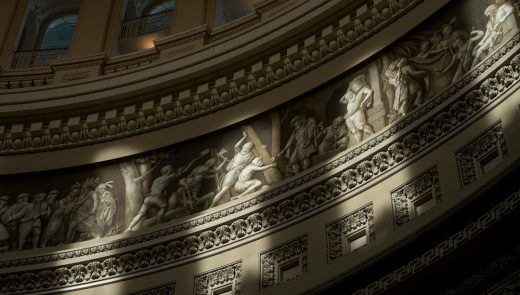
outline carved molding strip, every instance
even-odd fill
[[[172,282],[170,283],[163,284],[156,286],[155,286],[137,291],[128,293],[128,295],[173,295],[175,294],[175,290],[176,282]]]
[[[327,225],[326,227],[327,241],[327,252],[329,262],[341,256],[343,256],[351,252],[356,249],[349,249],[345,246],[351,237],[358,238],[366,238],[366,243],[375,240],[375,224],[374,219],[373,204],[370,203],[342,217],[336,221]]]
[[[394,223],[395,227],[399,227],[411,221],[423,212],[418,211],[417,202],[428,201],[423,198],[430,197],[431,207],[435,206],[441,202],[441,192],[439,180],[439,176],[437,166],[434,166],[413,179],[402,185],[391,192],[391,199],[394,217]]]
[[[287,279],[282,278],[282,270],[283,264],[294,262],[297,262],[294,267],[298,269],[299,274],[292,274],[296,277],[308,271],[307,260],[308,251],[307,238],[307,234],[289,242],[267,251],[260,254],[260,272],[261,276],[260,281],[260,285],[261,289],[277,285],[294,277],[286,278]]]
[[[246,67],[222,77],[173,94],[137,104],[122,106],[120,108],[81,116],[61,118],[40,122],[13,123],[0,126],[0,155],[9,155],[52,150],[92,144],[135,135],[170,126],[200,117],[252,98],[290,81],[314,69],[353,48],[365,40],[374,35],[422,2],[424,0],[383,0],[369,8],[365,3],[357,9],[364,12],[354,16],[345,13],[342,18],[331,20],[327,28],[312,33],[287,48],[280,48],[279,53],[269,56],[267,64],[260,59]]]
[[[439,243],[434,247],[424,252],[421,256],[417,257],[390,273],[367,285],[364,288],[352,293],[356,295],[371,294],[377,294],[389,289],[390,287],[420,271],[453,251],[466,242],[470,240],[515,209],[520,206],[520,198],[519,193],[515,192],[488,211],[483,214],[476,220],[468,224],[458,231],[454,233],[448,238]]]
[[[451,103],[429,117],[425,122],[403,135],[391,144],[373,153],[362,161],[345,168],[311,187],[297,192],[300,186],[339,167],[355,156],[359,155],[388,137],[379,136],[367,142],[367,144],[281,187],[268,192],[253,199],[206,216],[163,230],[103,245],[70,251],[55,255],[50,255],[0,262],[0,268],[6,269],[10,267],[43,263],[81,257],[113,250],[155,239],[197,226],[240,211],[275,197],[290,190],[294,190],[294,194],[267,207],[215,227],[169,241],[122,253],[94,260],[89,260],[69,265],[7,274],[0,276],[0,292],[15,293],[37,290],[68,287],[125,275],[180,261],[245,239],[283,224],[288,226],[291,220],[316,210],[337,199],[354,189],[365,185],[375,178],[386,173],[399,164],[423,151],[471,119],[520,80],[520,55],[517,54],[488,78],[482,80],[460,97],[455,97]],[[416,113],[403,121],[409,124],[423,112],[433,109],[432,103],[439,104],[439,99],[447,93],[455,94],[449,90],[444,94],[433,99]],[[398,128],[390,128],[387,132],[397,132]],[[492,57],[487,63],[498,61]]]
[[[456,156],[460,179],[463,186],[469,185],[482,175],[485,173],[485,167],[487,162],[490,163],[500,161],[507,155],[507,150],[502,127],[501,121],[498,121],[486,131],[484,132],[475,139],[460,150],[456,152]]]
[[[212,270],[195,276],[194,283],[194,295],[223,294],[240,295],[241,269],[241,261],[235,263]]]

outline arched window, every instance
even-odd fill
[[[215,21],[214,26],[218,27],[244,16],[254,11],[253,7],[250,1],[238,0],[215,0]]]
[[[40,49],[48,49],[69,48],[71,43],[72,37],[75,27],[77,19],[77,15],[67,15],[55,19],[50,22],[49,23],[46,29],[41,42]]]
[[[175,4],[175,0],[162,0],[158,1],[148,0],[129,0],[125,15],[125,20],[122,25],[121,31],[120,40],[125,40],[140,37],[146,35],[163,31],[166,33],[170,27],[172,21]],[[163,37],[156,34],[158,38]]]
[[[149,9],[147,15],[149,15],[159,13],[166,11],[168,11],[174,9],[175,5],[175,1],[173,0],[167,0],[169,1],[164,1],[156,3],[156,4]]]

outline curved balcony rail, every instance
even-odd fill
[[[166,30],[170,27],[172,20],[173,13],[173,9],[137,18],[126,20],[128,21],[123,22],[121,31],[120,36],[120,40],[124,40],[134,38],[161,31]]]
[[[16,69],[29,68],[48,65],[51,61],[64,58],[68,52],[68,48],[60,48],[56,49],[46,49],[30,51],[19,51],[14,54],[11,66],[11,68]]]

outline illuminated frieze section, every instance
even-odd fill
[[[300,276],[305,272],[307,272],[307,236],[305,235],[263,253],[260,256],[261,289],[276,285],[282,283]]]
[[[174,295],[175,293],[175,288],[176,282],[171,282],[173,283],[168,283],[148,288],[133,292],[128,293],[128,295]]]
[[[240,290],[241,272],[241,262],[237,262],[205,273],[200,274],[195,277],[194,284],[194,295],[237,295],[241,294]]]
[[[441,202],[441,194],[438,171],[436,165],[427,171],[392,191],[391,196],[392,205],[394,217],[394,221],[396,228],[401,226],[409,222],[428,211]]]
[[[460,150],[456,152],[456,157],[460,178],[463,186],[469,185],[483,175],[487,173],[502,161],[507,154],[507,150],[502,127],[500,120]]]
[[[376,139],[380,141],[386,138],[377,136],[383,129],[400,131],[419,116],[407,116],[458,80],[473,67],[494,53],[518,32],[516,10],[509,1],[453,1],[431,18],[395,43],[354,69],[294,100],[240,123],[193,140],[150,152],[102,163],[52,171],[1,176],[0,181],[0,251],[28,249],[71,243],[133,231],[178,219],[222,204],[236,202],[250,198],[252,194],[275,187],[283,180],[292,177],[341,153],[360,151],[356,147]],[[363,178],[368,179],[372,176],[367,165]],[[491,162],[482,165],[479,169],[489,169]]]
[[[375,240],[375,224],[374,219],[373,204],[370,203],[354,211],[327,225],[326,228],[328,256],[329,261],[348,254],[358,249],[371,241]]]

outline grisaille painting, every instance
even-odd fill
[[[267,189],[283,179],[296,175],[325,160],[356,145],[361,144],[380,130],[392,124],[451,85],[518,33],[518,8],[511,2],[503,0],[454,1],[417,28],[358,67],[297,99],[236,125],[190,141],[147,153],[108,162],[52,171],[0,176],[0,251],[7,251],[52,246],[114,235],[164,223],[229,202],[246,198],[253,193]]]

